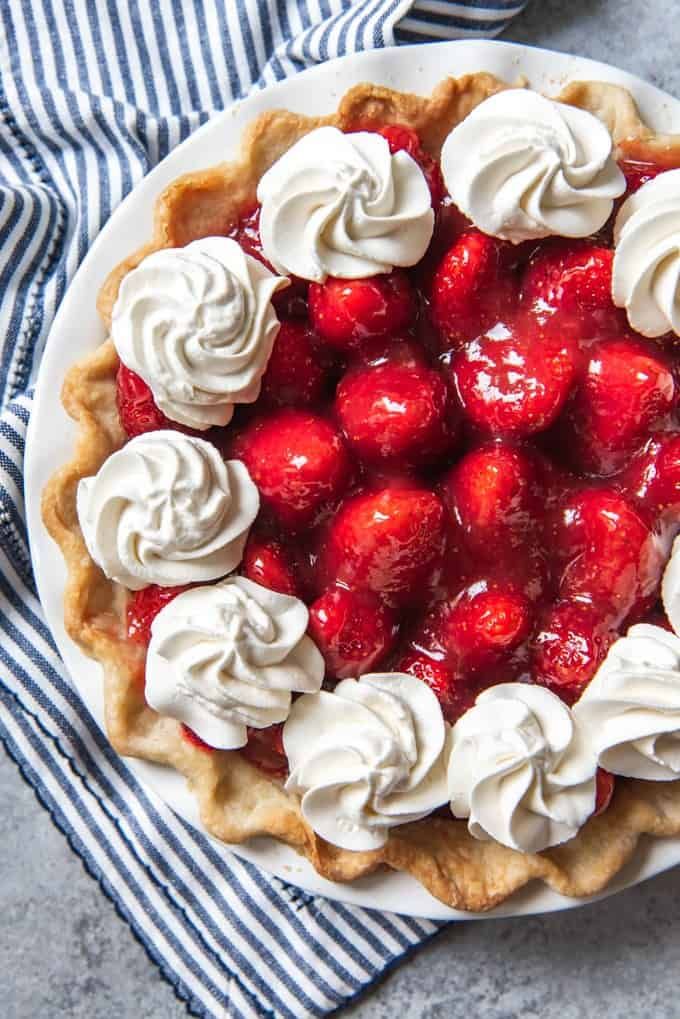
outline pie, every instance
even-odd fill
[[[99,293],[98,308],[111,338],[67,373],[62,401],[79,428],[73,459],[57,471],[43,493],[43,518],[69,566],[64,611],[69,635],[103,666],[107,731],[117,752],[171,766],[187,777],[207,832],[231,844],[267,834],[290,844],[330,880],[349,881],[385,866],[408,872],[452,908],[487,911],[536,877],[569,897],[597,893],[629,859],[641,835],[680,834],[680,545],[673,549],[680,508],[680,140],[651,133],[625,89],[599,82],[573,82],[554,101],[481,73],[445,80],[426,99],[367,84],[354,87],[327,118],[267,111],[246,130],[239,160],[178,177],[157,199],[152,240],[114,269]]]

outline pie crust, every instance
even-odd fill
[[[493,841],[481,842],[470,836],[465,822],[436,816],[393,829],[385,846],[376,852],[354,852],[337,848],[317,836],[303,820],[297,799],[236,751],[204,752],[183,738],[178,721],[157,715],[144,701],[144,649],[125,640],[125,590],[105,577],[87,553],[76,514],[76,487],[81,478],[95,474],[107,457],[125,442],[115,402],[116,352],[110,339],[69,370],[61,393],[65,409],[79,425],[74,458],[56,472],[42,493],[43,521],[64,555],[69,573],[64,599],[65,629],[82,650],[103,665],[106,727],[111,744],[120,753],[173,767],[185,776],[199,803],[202,823],[209,833],[228,843],[239,843],[257,834],[276,837],[306,856],[323,878],[347,882],[385,866],[410,873],[433,895],[454,909],[488,911],[536,877],[563,895],[578,897],[598,893],[631,857],[641,835],[666,836],[680,834],[680,782],[618,781],[612,803],[605,813],[588,821],[573,840],[535,855],[516,852]],[[366,84],[356,86],[344,95],[335,114],[315,119],[284,111],[267,111],[245,131],[239,160],[179,176],[156,200],[153,238],[114,269],[99,293],[98,309],[107,327],[122,277],[153,250],[184,245],[202,236],[228,233],[244,209],[255,204],[256,185],[267,168],[300,137],[324,123],[346,128],[369,124],[405,123],[419,132],[424,148],[436,156],[448,132],[485,98],[510,86],[487,73],[445,78],[428,98]],[[680,166],[680,136],[656,135],[643,123],[630,93],[617,86],[596,82],[571,82],[557,98],[596,114],[609,128],[620,156],[670,166]]]

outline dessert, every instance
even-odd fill
[[[680,832],[680,652],[680,454],[677,244],[680,240],[680,144],[646,129],[626,91],[597,83],[573,83],[556,102],[482,74],[444,81],[427,100],[365,85],[348,92],[335,114],[318,120],[280,111],[262,115],[246,133],[241,161],[179,178],[158,198],[154,239],[111,273],[98,302],[111,339],[67,374],[63,402],[80,427],[74,459],[58,471],[44,494],[44,518],[70,566],[64,611],[68,632],[103,665],[109,738],[119,752],[170,765],[187,775],[208,831],[230,843],[266,833],[289,842],[330,879],[350,880],[384,865],[408,871],[445,902],[464,909],[488,909],[536,876],[568,895],[593,894],[629,859],[639,835]]]

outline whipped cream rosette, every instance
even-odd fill
[[[198,430],[225,425],[231,420],[235,404],[255,402],[280,324],[270,300],[276,291],[288,285],[288,281],[271,273],[261,262],[244,253],[236,241],[222,237],[209,237],[194,241],[183,248],[162,249],[149,255],[123,278],[112,315],[111,336],[121,361],[147,383],[160,410],[172,420]]]
[[[151,584],[170,586],[217,579],[230,572],[240,563],[249,529],[259,511],[259,494],[244,464],[235,460],[225,462],[215,447],[207,441],[168,430],[139,435],[108,457],[95,476],[82,478],[77,489],[77,512],[83,536],[92,558],[108,577],[134,591]]]
[[[351,850],[373,850],[385,844],[391,827],[420,819],[447,801],[445,765],[448,729],[435,694],[422,681],[404,673],[366,674],[359,680],[345,679],[331,692],[323,692],[298,698],[283,729],[284,748],[291,768],[286,788],[300,795],[302,814],[313,829],[330,843]]]
[[[597,673],[574,708],[574,713],[584,728],[602,766],[617,775],[648,780],[673,780],[680,777],[680,638],[658,626],[639,624],[630,628],[627,635],[614,643]]]
[[[481,231],[516,243],[552,235],[576,238],[590,236],[604,225],[612,211],[613,201],[625,191],[625,179],[615,160],[611,136],[605,125],[591,113],[547,98],[525,89],[510,89],[499,92],[478,105],[449,134],[442,147],[441,164],[446,187],[457,206]]]
[[[285,720],[291,710],[292,692],[318,692],[324,675],[324,659],[306,632],[309,612],[303,602],[294,597],[273,592],[243,577],[230,577],[218,584],[185,591],[163,608],[153,620],[146,669],[146,700],[158,712],[183,722],[210,746],[219,749],[235,749],[246,745],[248,727],[261,729]]]
[[[327,125],[310,132],[291,147],[260,179],[257,194],[261,204],[260,229],[264,254],[278,271],[290,273],[311,281],[322,282],[328,277],[359,278],[391,271],[395,267],[413,266],[422,258],[431,239],[434,223],[430,192],[421,168],[404,150],[391,154],[387,140],[377,133],[361,132],[347,134]]]
[[[475,704],[454,725],[448,771],[448,781],[452,813],[458,818],[468,818],[469,832],[478,839],[491,839],[517,850],[534,853],[572,839],[595,808],[597,758],[582,729],[570,710],[557,696],[544,688],[521,683],[508,683],[489,688],[478,697]]]
[[[644,184],[623,203],[616,218],[614,230],[615,251],[613,264],[612,289],[614,303],[626,309],[629,322],[636,331],[648,337],[660,336],[672,330],[680,336],[680,168],[662,173]]]

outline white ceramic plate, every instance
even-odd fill
[[[40,517],[40,492],[56,465],[70,459],[75,432],[58,399],[65,368],[104,340],[104,331],[96,313],[94,296],[111,268],[151,235],[153,199],[177,175],[236,156],[242,129],[263,110],[282,107],[308,114],[324,114],[335,108],[341,95],[354,84],[367,81],[426,95],[444,76],[486,70],[510,82],[525,74],[532,86],[548,94],[558,92],[567,81],[578,79],[607,80],[631,89],[646,121],[660,131],[680,130],[680,101],[633,76],[604,64],[559,53],[500,42],[465,41],[414,46],[362,53],[329,62],[251,96],[213,118],[173,152],[137,186],[108,221],[78,271],[56,315],[41,366],[26,450],[26,488],[28,525],[37,584],[47,619],[79,694],[103,728],[103,708],[100,670],[67,636],[62,621],[62,594],[66,575],[61,554],[44,529]],[[308,891],[363,906],[436,919],[459,919],[471,916],[446,908],[406,874],[387,872],[346,885],[323,880],[304,859],[274,840],[262,838],[232,849],[215,841],[216,850],[225,854],[232,851]],[[606,895],[680,863],[680,838],[644,842],[632,862],[607,889]],[[198,827],[198,812],[181,776],[171,770],[130,759],[129,767],[181,816]],[[525,915],[571,908],[585,901],[567,899],[536,883],[485,917]]]

